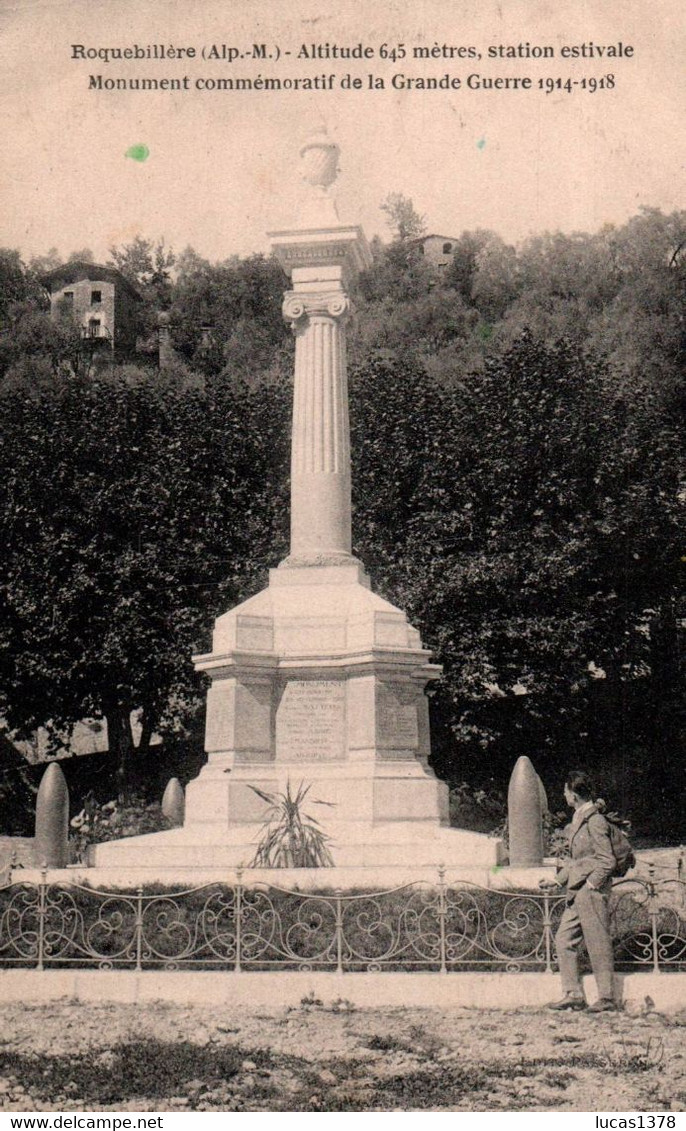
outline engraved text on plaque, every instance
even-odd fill
[[[276,716],[276,759],[283,761],[330,761],[342,759],[345,753],[345,685],[344,681],[304,680],[291,680],[286,685]]]

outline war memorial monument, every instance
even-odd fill
[[[210,653],[195,657],[196,669],[209,675],[205,745],[208,762],[187,788],[184,825],[169,831],[107,843],[91,848],[91,864],[97,868],[165,874],[187,869],[209,871],[246,866],[254,854],[267,806],[255,789],[270,793],[309,784],[311,797],[328,804],[317,813],[329,837],[336,868],[368,869],[433,866],[492,868],[504,859],[501,841],[448,826],[448,788],[429,767],[430,741],[427,685],[441,673],[403,612],[374,592],[363,565],[352,553],[351,478],[345,336],[351,306],[347,292],[352,277],[372,262],[362,228],[340,222],[331,189],[338,173],[339,147],[324,133],[311,136],[300,149],[303,196],[300,215],[292,228],[270,233],[272,249],[293,284],[284,297],[283,316],[291,323],[296,340],[291,463],[291,535],[289,556],[270,572],[268,587],[216,619]]]

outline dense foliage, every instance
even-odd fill
[[[645,398],[632,405],[607,392],[602,365],[592,364],[566,343],[548,348],[524,334],[512,348],[451,389],[428,381],[418,366],[381,359],[353,375],[353,434],[357,450],[355,527],[361,557],[370,563],[378,586],[412,615],[446,670],[435,700],[447,729],[434,753],[448,777],[456,771],[455,738],[462,765],[504,783],[517,755],[528,754],[542,765],[596,761],[611,734],[626,805],[640,775],[650,776],[657,762],[673,765],[678,753],[680,672],[676,627],[679,562],[679,484],[683,447],[675,423]]]
[[[0,692],[6,721],[24,732],[50,720],[56,731],[85,716],[106,717],[111,749],[118,752],[124,776],[131,743],[130,712],[143,710],[143,746],[154,730],[173,723],[177,706],[193,694],[191,653],[206,648],[213,617],[255,585],[262,566],[282,544],[283,497],[273,481],[282,482],[285,404],[277,389],[251,391],[239,383],[211,391],[143,370],[127,368],[99,378],[61,377],[32,391],[11,387],[0,394],[0,476],[5,486],[0,522]]]
[[[683,736],[681,652],[684,466],[686,215],[646,210],[623,226],[588,235],[545,234],[515,249],[490,232],[465,233],[455,242],[452,262],[439,273],[421,253],[422,217],[397,193],[385,201],[394,242],[373,241],[374,266],[358,281],[350,336],[355,547],[382,593],[408,611],[446,671],[434,694],[436,768],[448,779],[503,789],[515,758],[525,752],[554,786],[571,761],[598,768],[604,791],[640,820],[641,807],[656,810],[661,825],[683,830]],[[130,750],[129,712],[144,709],[144,730],[180,726],[201,694],[188,656],[207,647],[213,616],[255,589],[286,549],[288,429],[292,343],[279,314],[285,279],[277,265],[259,256],[212,265],[188,248],[176,258],[162,245],[142,240],[113,252],[113,260],[144,291],[151,326],[153,307],[168,309],[179,362],[166,371],[130,368],[100,375],[81,369],[77,342],[48,321],[36,266],[25,268],[16,252],[0,255],[0,309],[10,330],[0,341],[0,477],[6,485],[0,515],[0,703],[9,725],[27,731],[41,721],[64,726],[85,715],[107,715],[115,747]]]

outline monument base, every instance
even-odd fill
[[[207,764],[187,788],[184,828],[95,846],[89,861],[97,868],[249,868],[269,814],[269,800],[307,788],[301,811],[316,820],[328,838],[335,867],[477,866],[495,868],[505,860],[501,841],[449,827],[448,785],[438,780],[428,764],[430,749],[427,683],[441,674],[403,613],[373,592],[361,564],[351,557],[331,564],[291,565],[270,571],[269,587],[216,620],[212,653],[196,658],[196,666],[210,676],[206,736]]]
[[[301,810],[315,819],[327,833],[334,825],[343,830],[399,822],[411,822],[416,827],[426,825],[431,829],[449,825],[448,788],[425,764],[415,759],[329,763],[285,762],[266,764],[239,763],[228,767],[221,758],[208,763],[186,790],[186,824],[213,825],[218,830],[249,826],[264,820],[267,806],[261,795],[280,796],[297,794],[301,786],[308,789]]]
[[[372,591],[361,564],[350,556],[345,562],[339,553],[335,564],[287,565],[270,571],[269,587],[216,620],[212,653],[196,657],[196,666],[213,680],[207,698],[206,746],[208,763],[186,791],[186,824],[213,824],[226,828],[263,822],[269,806],[257,791],[272,795],[309,787],[305,806],[327,829],[330,822],[371,826],[400,820],[437,826],[448,825],[448,790],[428,766],[430,749],[427,683],[441,674],[403,613]]]
[[[322,887],[335,886],[334,875],[342,869],[368,869],[367,882],[373,881],[376,870],[417,870],[444,866],[451,869],[490,869],[502,866],[507,858],[502,840],[458,829],[427,827],[411,822],[396,822],[372,827],[362,822],[358,824],[329,822],[326,826],[335,867],[298,870],[309,875],[308,884],[317,881]],[[107,871],[118,869],[140,873],[143,882],[154,874],[172,872],[213,873],[218,880],[226,871],[250,868],[262,829],[262,825],[254,824],[220,830],[209,825],[189,825],[166,832],[145,835],[93,846],[89,849],[89,865],[91,869]],[[273,878],[279,870],[268,870]]]

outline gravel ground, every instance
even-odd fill
[[[179,1110],[240,1111],[513,1111],[682,1111],[686,1110],[686,1012],[660,1015],[639,1002],[630,1003],[631,1014],[551,1014],[543,1010],[405,1009],[360,1009],[345,1001],[328,1003],[304,999],[299,1007],[247,1014],[245,1009],[185,1007],[160,1003],[146,1007],[65,1003],[0,1007],[0,1100],[5,1111]]]

